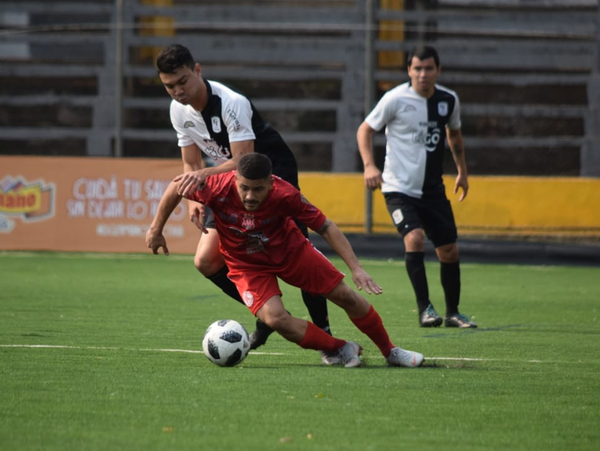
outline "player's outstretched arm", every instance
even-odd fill
[[[177,195],[178,184],[172,181],[167,188],[160,201],[157,210],[150,227],[146,235],[146,245],[151,249],[154,254],[157,254],[160,248],[162,247],[165,254],[169,254],[165,239],[162,232],[167,221],[173,211],[177,206],[181,200],[181,196]]]
[[[382,289],[361,266],[350,244],[345,236],[338,227],[337,225],[328,219],[325,222],[317,231],[337,254],[342,258],[351,271],[353,280],[359,290],[364,289],[367,294],[382,294]]]

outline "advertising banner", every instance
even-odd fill
[[[182,172],[181,160],[44,157],[19,157],[1,156],[0,161],[0,250],[42,250],[116,252],[150,252],[145,246],[145,236],[163,192],[174,177]],[[165,229],[164,234],[171,252],[194,254],[201,232],[187,219],[187,204],[184,200],[174,212]]]

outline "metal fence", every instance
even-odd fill
[[[146,157],[180,157],[168,116],[169,99],[157,79],[153,63],[157,49],[174,41],[188,46],[204,68],[204,76],[234,85],[251,97],[261,113],[280,130],[297,155],[301,170],[349,172],[361,169],[354,135],[366,112],[386,89],[407,79],[403,53],[418,43],[430,43],[438,48],[442,61],[441,83],[459,92],[471,174],[561,175],[600,176],[600,148],[596,134],[600,126],[600,85],[598,77],[598,6],[595,0],[322,0],[275,0],[249,3],[240,1],[112,0],[89,2],[66,1],[4,2],[0,3],[0,154],[68,155]],[[383,135],[376,140],[378,161],[383,161]]]

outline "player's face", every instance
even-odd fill
[[[441,68],[436,65],[435,60],[431,57],[424,60],[421,60],[414,56],[408,69],[408,73],[411,80],[412,86],[415,91],[422,96],[429,97],[433,94],[438,76],[440,75]]]
[[[186,66],[179,67],[175,72],[170,74],[160,73],[159,76],[166,90],[173,99],[184,105],[190,105],[194,106],[194,102],[198,101],[200,91],[203,81],[201,75],[201,66],[197,63],[193,70]]]
[[[236,186],[241,200],[244,206],[247,211],[256,211],[267,197],[272,187],[273,182],[270,176],[264,179],[252,180],[244,178],[238,173],[236,177]]]

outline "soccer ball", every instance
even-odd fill
[[[210,325],[205,333],[202,344],[204,353],[211,362],[219,366],[226,367],[234,366],[245,359],[250,349],[249,335],[243,326],[239,323],[233,320],[218,320]]]

